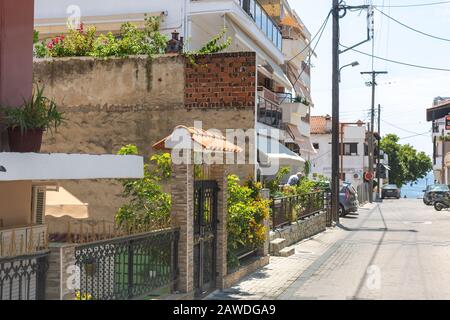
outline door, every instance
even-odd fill
[[[216,241],[217,219],[217,202],[218,186],[216,181],[195,181],[194,186],[194,275],[195,295],[200,296],[212,291],[215,289],[216,266]]]

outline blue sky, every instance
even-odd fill
[[[431,124],[427,122],[425,110],[432,105],[433,98],[437,96],[450,96],[450,72],[432,71],[397,65],[379,60],[375,60],[375,70],[389,71],[389,75],[380,75],[377,79],[378,84],[376,98],[376,103],[382,104],[382,134],[394,133],[402,138],[401,143],[409,143],[418,149],[431,155],[432,151],[431,135],[430,130]],[[405,28],[375,11],[375,55],[409,63],[450,69],[450,42],[433,39],[414,32]],[[361,75],[360,71],[371,71],[371,58],[352,52],[341,54],[341,66],[357,60],[361,66],[343,69],[341,88],[341,121],[363,120],[369,122],[368,111],[371,104],[371,89],[364,84],[371,77]],[[398,20],[419,30],[444,38],[450,38],[450,4],[411,8],[379,8],[387,14]],[[315,105],[313,115],[331,114],[331,18],[316,50],[318,57],[313,60],[312,79],[312,93]],[[290,4],[297,12],[312,34],[316,33],[331,7],[332,0],[289,0]],[[366,30],[366,13],[348,12],[345,18],[341,20],[341,44],[352,45],[364,39]],[[419,4],[437,1],[425,0],[380,0],[372,2],[377,5],[390,5]],[[372,44],[366,43],[356,49],[371,53]],[[357,5],[366,4],[372,1],[361,1],[348,0],[346,5]]]

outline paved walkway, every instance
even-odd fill
[[[341,225],[295,245],[295,255],[287,258],[273,256],[269,265],[250,275],[231,288],[210,295],[208,299],[293,299],[297,300],[308,299],[450,299],[450,232],[450,211],[437,212],[431,207],[425,206],[420,200],[402,199],[398,200],[386,200],[380,205],[362,207],[357,214],[351,214],[341,220]]]
[[[233,300],[237,299],[252,300],[269,300],[278,299],[287,292],[294,282],[300,279],[306,279],[311,271],[314,270],[314,265],[327,258],[330,252],[334,252],[339,240],[344,237],[346,232],[342,229],[338,228],[326,229],[326,231],[311,238],[302,241],[292,246],[295,248],[295,254],[287,258],[281,257],[270,257],[270,264],[244,278],[241,282],[230,288],[216,292],[207,297],[207,299],[216,300]],[[376,206],[368,204],[360,209],[360,212],[368,212]]]

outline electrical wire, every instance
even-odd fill
[[[426,131],[428,132],[425,132],[421,134],[417,134],[410,136],[400,138],[399,140],[403,140],[412,138],[420,136],[429,136],[430,132],[431,131]]]
[[[423,135],[422,134],[402,128],[396,125],[386,121],[383,119],[381,119],[381,121],[395,128],[411,134],[419,135]]]
[[[448,4],[450,3],[450,1],[439,1],[441,2],[425,3],[420,4],[398,5],[384,5],[378,6],[380,5],[375,5],[375,7],[392,8],[401,8],[420,7],[433,6],[437,5]]]
[[[414,28],[394,18],[380,10],[376,8],[374,9],[378,11],[378,12],[390,19],[404,27],[408,29],[423,35],[428,37],[443,41],[450,42],[450,39],[446,38],[444,38],[427,33]]]
[[[327,24],[331,15],[332,12],[331,9],[321,27],[318,31],[318,33],[313,37],[316,38],[318,34],[318,37],[317,41],[312,51],[314,52],[319,44]],[[301,71],[295,81],[292,85],[294,88],[297,83],[305,70],[305,67],[303,66]],[[313,55],[309,55],[308,61],[307,65],[310,65],[311,61],[311,56]],[[286,95],[281,102],[282,103],[284,102],[287,97],[287,95]],[[307,47],[309,47],[311,45],[313,41],[311,41],[308,45]],[[307,48],[305,48],[301,51],[303,51]]]
[[[292,61],[309,48],[311,47],[311,45],[315,39],[321,32],[322,29],[325,28],[326,24],[327,24],[332,11],[330,10],[324,21],[318,31],[307,45],[298,53],[295,56],[288,60],[288,62]]]
[[[374,58],[392,63],[411,67],[429,70],[440,71],[446,72],[450,72],[450,69],[446,68],[442,68],[426,66],[409,63],[390,59],[385,58],[374,55]],[[347,46],[340,44],[343,48],[349,49],[360,54],[371,57],[373,56],[369,53],[357,50],[357,49],[347,47]]]

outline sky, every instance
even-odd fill
[[[432,156],[431,123],[426,121],[426,109],[432,106],[433,100],[436,96],[450,97],[450,72],[425,70],[395,64],[375,59],[374,69],[378,71],[388,71],[387,75],[377,76],[376,105],[381,104],[381,134],[396,133],[401,139],[401,143],[408,143]],[[409,30],[390,19],[375,10],[375,55],[394,60],[426,66],[450,69],[450,41],[437,40]],[[371,75],[361,75],[360,72],[373,70],[371,57],[349,51],[340,55],[341,66],[358,60],[360,66],[344,68],[342,74],[340,101],[340,113],[341,121],[353,122],[359,120],[370,122],[369,113],[371,102],[371,88],[365,85],[370,79]],[[403,23],[421,31],[443,38],[450,38],[450,3],[431,6],[404,8],[386,7],[389,6],[419,4],[437,2],[436,0],[379,0],[375,1],[359,0],[347,0],[346,5],[362,5],[370,3],[381,6],[379,10]],[[331,56],[332,22],[331,17],[316,50],[317,58],[312,60],[313,67],[311,72],[314,107],[312,115],[331,114],[331,73],[332,65]],[[289,0],[291,7],[295,9],[313,36],[317,33],[332,6],[332,0]],[[366,12],[349,12],[341,21],[341,43],[347,47],[366,39]],[[368,53],[372,52],[372,41],[355,49]]]

